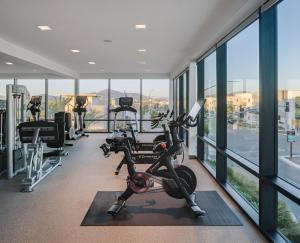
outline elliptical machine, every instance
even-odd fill
[[[73,107],[74,117],[75,123],[74,124],[76,137],[79,138],[84,136],[87,137],[90,136],[84,132],[85,126],[85,118],[87,110],[86,105],[87,107],[87,96],[76,96],[76,99],[74,109]],[[77,113],[77,117],[76,115]]]
[[[128,161],[127,165],[128,173],[126,190],[119,196],[117,198],[116,202],[108,209],[107,213],[113,216],[117,215],[125,205],[126,200],[130,198],[134,194],[164,190],[169,196],[178,199],[184,198],[188,206],[196,217],[203,216],[207,213],[198,206],[195,200],[196,196],[195,191],[197,184],[197,180],[193,171],[189,168],[183,165],[176,165],[173,160],[176,155],[182,153],[183,150],[182,145],[183,141],[179,138],[177,130],[183,126],[187,128],[197,126],[199,121],[198,117],[202,110],[205,102],[205,100],[201,100],[196,102],[188,115],[183,114],[174,121],[170,121],[168,125],[170,130],[172,144],[168,149],[165,143],[160,143],[155,149],[156,151],[160,151],[161,154],[158,160],[154,163],[144,172],[137,172],[135,169],[135,162],[131,156],[130,147],[130,137],[117,137],[105,140],[108,144],[101,146],[106,156],[112,151],[117,152],[123,151]],[[154,183],[158,183],[162,186],[158,188],[154,187]]]
[[[40,108],[42,100],[42,96],[32,96],[27,106],[27,111],[29,110],[31,113],[32,117],[32,121],[39,121],[40,119],[40,115],[41,111]],[[28,122],[29,121],[31,121],[29,116]]]

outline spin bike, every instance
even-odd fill
[[[144,151],[142,152],[150,151],[152,152],[154,147],[157,143],[162,141],[166,141],[164,133],[155,137],[153,141],[149,143],[139,142],[137,137],[138,135],[138,130],[137,111],[133,106],[132,108],[133,102],[133,97],[119,97],[119,106],[115,108],[110,110],[110,113],[114,113],[113,136],[121,134],[124,136],[128,136],[128,135],[132,136],[134,140],[134,144],[136,151]],[[166,118],[169,114],[168,110],[166,114],[162,113],[152,119],[151,128],[153,129],[157,127],[161,123],[162,118]],[[130,119],[130,122],[129,122],[121,128],[117,128],[118,119],[117,118],[119,113],[123,113],[123,121]],[[129,132],[129,134],[126,133]]]
[[[156,138],[160,136],[164,138],[160,141],[157,139],[155,143],[139,143],[136,138],[134,130],[131,124],[127,124],[129,130],[131,134],[130,144],[131,148],[130,153],[131,151],[131,156],[135,162],[135,164],[153,164],[159,159],[160,155],[155,149],[157,145],[161,142],[165,142],[168,149],[171,143],[170,140],[169,131],[167,127],[168,120],[168,116],[169,112],[165,113],[167,114],[162,113],[160,114],[152,120],[151,126],[153,129],[159,125],[161,125],[163,129],[163,134],[156,137]],[[128,163],[127,158],[125,155],[116,168],[115,175],[118,175],[123,165]],[[123,133],[119,133],[118,135],[114,134],[114,137],[122,136],[124,137],[128,137],[127,132],[123,130]],[[173,118],[171,114],[169,118]],[[144,148],[148,145],[148,149]]]
[[[173,110],[170,114],[169,110],[168,109],[166,113],[160,113],[156,116],[152,118],[151,123],[151,129],[155,129],[156,128],[160,125],[163,129],[163,133],[159,135],[158,135],[154,138],[152,143],[143,142],[137,141],[137,137],[131,124],[127,124],[128,129],[133,139],[134,147],[137,152],[142,151],[153,151],[153,150],[156,145],[157,144],[161,142],[167,142],[167,134],[166,136],[167,128],[167,124],[169,120],[169,119],[173,118],[174,114]]]
[[[184,165],[174,166],[173,161],[174,156],[183,152],[182,143],[184,142],[179,138],[177,130],[181,127],[185,127],[188,128],[197,126],[199,120],[198,117],[202,110],[205,102],[205,100],[200,100],[196,102],[188,115],[183,114],[174,121],[170,121],[168,125],[170,130],[172,145],[168,149],[165,143],[162,143],[156,147],[161,151],[160,158],[154,163],[144,172],[137,172],[135,169],[135,162],[131,156],[130,147],[130,142],[131,138],[125,137],[117,137],[105,140],[108,144],[102,147],[105,155],[108,155],[110,151],[118,152],[123,151],[128,161],[127,165],[128,173],[126,190],[119,196],[114,204],[108,209],[107,213],[114,216],[120,213],[121,209],[125,206],[125,202],[135,193],[155,192],[163,190],[170,196],[177,199],[185,198],[188,207],[196,217],[203,216],[207,213],[199,207],[195,201],[196,197],[195,191],[197,184],[197,180],[193,171]],[[154,187],[154,182],[162,186],[158,188]],[[161,168],[166,166],[166,169]]]

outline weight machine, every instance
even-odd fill
[[[65,134],[64,136],[64,130],[65,122],[63,117],[58,123],[54,122],[40,121],[27,122],[19,124],[18,128],[20,136],[20,140],[24,145],[24,155],[26,166],[26,177],[22,181],[22,186],[21,191],[26,192],[32,192],[34,187],[40,182],[49,174],[58,167],[62,165],[62,161],[61,157],[69,154],[63,150]],[[47,143],[47,146],[51,148],[56,148],[56,150],[51,152],[45,153],[43,147],[43,143]]]
[[[25,104],[27,104],[29,99],[30,99],[30,95],[26,87],[22,85],[8,84],[6,87],[6,96],[7,102],[6,109],[6,126],[5,143],[7,166],[7,175],[9,179],[10,179],[20,171],[24,170],[25,164],[22,151],[22,146],[19,135],[17,127],[20,123],[26,121],[26,116],[27,108]]]

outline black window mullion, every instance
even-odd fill
[[[277,206],[278,202],[277,193],[273,185],[262,179],[263,177],[274,178],[277,176],[277,165],[278,161],[277,156],[277,77],[277,14],[276,7],[273,7],[262,13],[260,17],[260,100],[260,134],[259,138],[260,178],[259,216],[260,227],[267,232],[271,232],[276,230],[277,218]]]
[[[184,112],[188,113],[189,111],[189,70],[187,70],[186,73],[186,111]],[[189,144],[189,130],[187,130],[185,131],[186,135],[186,145],[188,148]]]
[[[197,64],[197,98],[200,99],[204,99],[204,59]],[[203,161],[204,159],[204,142],[199,138],[197,138],[197,156],[199,160]],[[204,109],[202,109],[200,118],[197,129],[198,136],[203,137],[204,135]]]
[[[111,89],[111,79],[108,79],[108,97],[107,95],[108,99],[108,101],[107,105],[108,103],[107,110],[108,114],[107,127],[109,133],[110,131],[110,97],[111,91],[110,93]]]
[[[142,104],[143,101],[142,96],[142,79],[140,79],[140,119],[139,123],[141,124],[139,124],[140,128],[140,132],[142,132],[143,127],[142,122],[143,118],[142,111],[143,113]]]
[[[216,91],[217,95],[217,117],[216,132],[217,130],[216,138],[216,142],[218,149],[225,150],[227,146],[227,106],[226,102],[227,96],[227,46],[225,42],[224,44],[217,48],[216,52],[217,78],[217,83],[216,81],[217,86]],[[224,183],[226,182],[227,172],[227,161],[225,156],[221,153],[217,151],[216,164],[216,178],[219,182]]]
[[[179,112],[178,116],[182,115],[184,112],[184,91],[183,93],[184,89],[184,79],[183,75],[181,75],[178,80],[179,84],[178,86],[179,92]],[[179,135],[182,140],[183,137],[183,128],[179,128]]]

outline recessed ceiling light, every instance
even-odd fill
[[[139,64],[145,65],[146,63],[146,61],[140,61]]]
[[[81,50],[73,49],[70,51],[74,53],[79,53],[80,51]]]
[[[136,24],[135,27],[137,29],[146,29],[146,25],[144,24]]]
[[[88,64],[92,65],[97,64],[93,61],[89,61]]]
[[[104,41],[103,39],[103,42],[110,43],[113,41],[109,39],[105,39]]]
[[[11,62],[5,62],[6,65],[13,65],[13,63]]]
[[[48,26],[38,26],[36,27],[43,31],[47,31],[52,30],[52,28]]]
[[[146,52],[148,50],[144,49],[138,49],[138,52]]]

